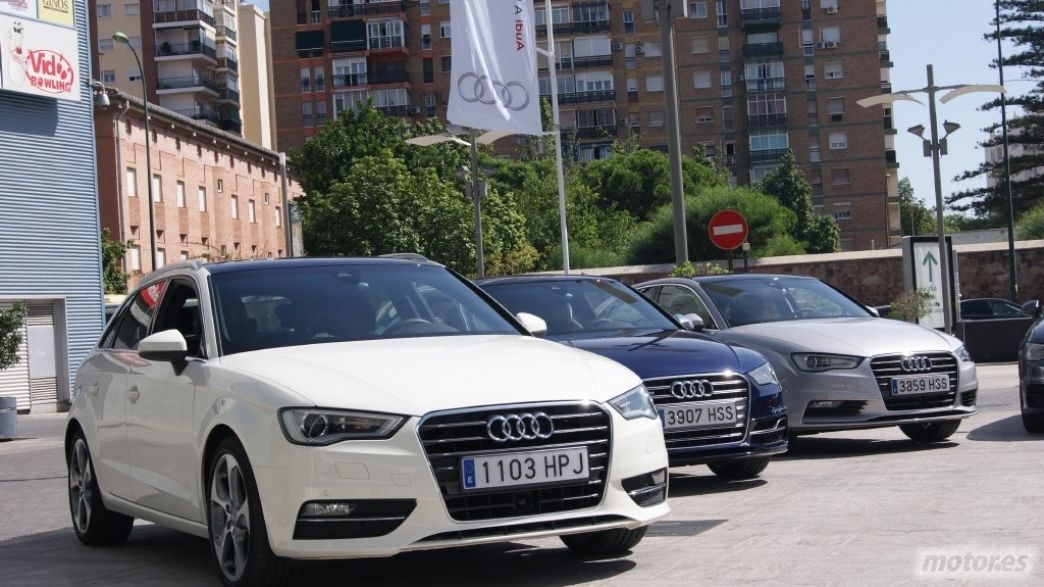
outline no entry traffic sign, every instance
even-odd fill
[[[746,219],[738,212],[734,210],[724,210],[715,214],[708,224],[708,234],[712,244],[722,249],[731,250],[738,248],[746,241],[748,234],[748,225]]]

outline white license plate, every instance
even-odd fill
[[[664,430],[716,428],[735,424],[739,421],[738,410],[738,401],[731,400],[727,401],[679,403],[665,405],[657,408]]]
[[[911,376],[895,377],[891,379],[891,395],[895,396],[899,395],[916,394],[941,393],[950,391],[950,383],[949,376],[945,374],[935,375]]]
[[[536,485],[589,478],[588,448],[582,446],[561,449],[504,453],[487,456],[464,457],[461,461],[462,481],[464,490],[475,490],[509,486]]]

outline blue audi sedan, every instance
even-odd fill
[[[671,466],[706,464],[717,475],[731,480],[757,477],[767,466],[771,455],[787,451],[787,423],[781,387],[770,364],[759,352],[728,345],[701,334],[702,324],[699,315],[671,316],[636,291],[613,279],[571,275],[494,278],[476,281],[479,286],[514,314],[530,313],[546,321],[546,338],[616,360],[640,375],[660,415]]]

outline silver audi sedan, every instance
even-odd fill
[[[976,366],[959,339],[912,323],[883,319],[850,297],[818,279],[788,275],[746,274],[687,278],[668,278],[641,283],[635,287],[672,314],[693,315],[692,319],[720,340],[754,349],[767,356],[783,385],[790,429],[795,434],[896,426],[917,442],[940,442],[955,434],[961,420],[975,414],[978,384]]]

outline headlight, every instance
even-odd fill
[[[803,371],[812,372],[819,372],[838,369],[853,369],[859,365],[863,359],[860,357],[842,355],[826,354],[796,353],[791,356],[794,363],[797,368]]]
[[[1027,343],[1025,350],[1025,360],[1035,361],[1044,360],[1044,344],[1034,343]]]
[[[347,440],[360,439],[372,440],[390,438],[407,419],[403,416],[365,412],[360,412],[311,408],[287,408],[280,411],[280,421],[288,440],[296,444],[323,446]]]
[[[954,352],[956,356],[961,362],[965,362],[969,363],[974,362],[971,356],[964,345],[962,345]]]
[[[653,419],[658,418],[653,402],[643,384],[619,396],[610,400],[609,404],[621,414],[624,418],[629,420],[643,417]]]
[[[778,379],[771,365],[767,362],[748,373],[749,377],[754,380],[757,384],[762,385],[779,384]]]

